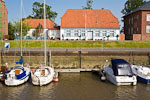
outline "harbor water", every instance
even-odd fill
[[[150,85],[141,83],[138,82],[137,86],[116,86],[107,81],[102,82],[99,77],[99,76],[90,72],[83,72],[79,73],[60,73],[59,76],[59,82],[53,82],[49,84],[46,86],[38,87],[40,86],[33,86],[31,82],[31,80],[28,82],[20,86],[16,87],[10,87],[6,86],[2,83],[0,83],[0,100],[149,100],[150,96]]]

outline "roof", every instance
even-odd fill
[[[138,11],[149,10],[150,10],[150,1],[148,2],[147,2],[134,10],[125,15],[126,16],[127,16]]]
[[[29,24],[29,26],[33,28],[37,28],[37,27],[40,23],[43,27],[44,29],[44,19],[34,19],[30,18],[32,19],[26,19],[22,22],[28,24]],[[46,19],[46,28],[49,29],[54,28],[54,22],[49,19]]]
[[[115,65],[124,64],[130,64],[128,62],[122,59],[112,59],[111,62],[112,60],[112,64],[117,64]]]
[[[62,17],[61,20],[61,28],[86,28],[84,27],[89,28],[120,28],[120,27],[119,23],[118,18],[115,17],[110,10],[101,9],[101,10],[85,9],[68,9]]]

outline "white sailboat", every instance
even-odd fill
[[[140,66],[136,65],[132,65],[131,67],[133,71],[133,73],[137,76],[137,80],[147,84],[150,84],[150,68],[148,67]]]
[[[43,6],[44,10],[44,45],[45,49],[44,52],[45,50],[44,57],[44,61],[45,65],[40,67],[41,68],[37,68],[34,72],[31,72],[31,76],[33,85],[37,85],[41,86],[46,85],[53,81],[54,75],[55,73],[53,68],[49,66],[47,66],[46,61],[46,15],[45,4],[45,0],[44,1],[44,8]]]
[[[5,84],[8,86],[17,86],[22,84],[28,81],[29,77],[30,79],[31,72],[29,67],[24,67],[23,64],[23,59],[22,55],[23,57],[22,50],[22,0],[21,1],[21,57],[18,63],[17,61],[16,64],[20,64],[20,66],[17,66],[13,67],[8,71],[7,71],[5,75],[6,75]]]
[[[114,59],[112,60],[111,61],[112,65],[108,66],[104,66],[104,69],[103,69],[105,73],[106,77],[106,79],[110,81],[112,83],[118,86],[123,85],[135,85],[137,84],[137,80],[135,75],[133,75],[131,68],[129,64],[129,63],[122,59]]]

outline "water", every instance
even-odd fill
[[[31,83],[31,80],[25,84],[18,87],[8,87],[1,83],[0,84],[0,100],[149,100],[150,96],[150,85],[145,84],[141,83],[138,83],[137,86],[116,86],[107,81],[103,82],[99,80],[101,79],[96,75],[91,73],[86,73],[82,72],[84,73],[61,73],[59,77],[60,82],[54,83],[54,82],[49,84],[49,85],[41,87],[35,86],[34,87]]]

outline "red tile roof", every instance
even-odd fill
[[[120,27],[119,23],[118,18],[117,18],[112,14],[110,10],[100,9],[102,10],[95,10],[79,9],[68,9],[64,15],[62,16],[61,21],[61,28],[85,28],[85,25],[87,29],[88,28],[120,28]],[[86,21],[86,25],[85,24]]]
[[[28,24],[29,24],[29,26],[33,28],[38,28],[36,27],[40,24],[39,23],[43,26],[44,29],[44,19],[26,19],[22,22]],[[54,22],[49,19],[46,19],[46,28],[49,29],[54,28]]]

